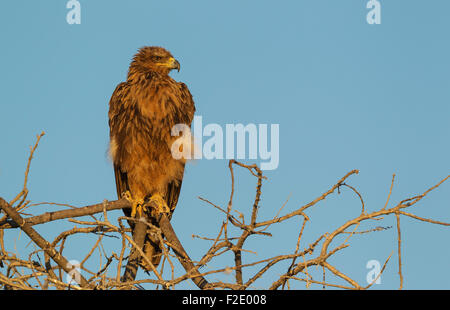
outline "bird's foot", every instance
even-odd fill
[[[170,209],[167,204],[165,200],[160,194],[156,193],[157,194],[152,195],[148,201],[147,206],[151,206],[152,210],[152,214],[156,216],[162,213],[170,213]]]
[[[125,191],[122,196],[126,199],[132,204],[131,209],[131,217],[136,217],[136,214],[138,215],[137,217],[140,218],[147,209],[144,203],[144,200],[142,199],[134,199],[129,191]]]

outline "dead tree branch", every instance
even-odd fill
[[[368,235],[391,228],[379,225],[365,230],[359,229],[362,223],[381,220],[389,216],[395,216],[397,232],[396,237],[400,289],[404,288],[404,276],[402,268],[402,235],[400,218],[404,216],[423,222],[448,227],[450,223],[419,216],[407,211],[450,178],[446,177],[419,195],[404,199],[390,208],[395,179],[393,174],[386,202],[382,207],[369,212],[365,201],[356,186],[349,184],[351,177],[358,174],[358,170],[350,171],[327,190],[309,202],[285,214],[281,214],[287,202],[271,218],[259,220],[263,183],[267,179],[257,165],[248,165],[232,160],[228,163],[232,182],[227,206],[222,206],[207,199],[199,197],[201,201],[219,211],[224,218],[213,237],[192,236],[210,244],[204,253],[193,253],[201,259],[193,261],[178,238],[167,216],[161,215],[156,226],[144,221],[133,218],[119,217],[115,225],[107,218],[111,211],[131,207],[127,199],[103,202],[78,208],[71,205],[69,209],[28,216],[22,211],[36,205],[27,200],[28,191],[27,186],[32,159],[43,133],[37,137],[36,144],[30,148],[30,155],[27,162],[23,189],[9,202],[0,197],[0,208],[5,214],[0,220],[0,286],[9,289],[46,289],[52,286],[59,289],[134,289],[145,284],[171,289],[190,279],[199,289],[252,289],[257,281],[266,276],[274,266],[285,263],[286,267],[283,273],[270,281],[269,289],[289,289],[293,283],[305,283],[307,288],[313,284],[344,289],[369,289],[382,274],[391,258],[392,254],[387,258],[380,272],[371,284],[362,285],[330,262],[330,258],[337,255],[350,246],[350,242],[355,235]],[[344,188],[349,189],[362,206],[357,216],[346,221],[332,231],[318,234],[309,245],[304,240],[305,233],[311,225],[310,208],[323,207],[321,201]],[[298,216],[300,221],[292,251],[257,260],[251,258],[255,251],[247,246],[249,238],[272,237],[270,229],[276,225],[281,225]],[[234,206],[236,167],[244,169],[256,178],[254,201],[249,207],[250,216],[246,218],[243,211]],[[63,250],[72,245],[71,239],[82,234],[94,237],[94,245],[86,248],[87,253],[78,266],[72,266],[63,254]],[[157,270],[143,253],[144,236],[148,229],[153,229],[163,245],[163,256],[161,270]],[[14,253],[8,249],[6,234],[22,230],[36,246],[31,253]],[[59,233],[51,243],[33,229],[34,225],[47,225],[62,220],[78,225]],[[146,278],[136,279],[140,259],[144,259],[153,270]],[[233,259],[229,266],[210,267],[215,260],[227,253],[231,254]],[[229,283],[223,280],[207,281],[223,274],[234,273],[234,280]],[[117,247],[104,248],[103,242],[106,237],[114,237],[117,242]],[[77,284],[65,281],[63,275],[75,273],[80,276],[76,279]],[[132,220],[137,223],[133,232],[123,224],[123,220]],[[87,265],[98,251],[99,262],[93,269]],[[319,267],[322,272],[320,280],[314,279],[313,266]],[[331,279],[344,281],[344,285],[326,281],[325,274],[331,274]],[[91,216],[91,221],[76,219],[84,216]],[[174,257],[181,263],[178,267],[172,261]],[[98,214],[103,216],[102,220],[95,218]],[[51,266],[52,259],[57,265]],[[39,257],[44,253],[44,261]],[[170,278],[166,275],[170,268]],[[208,269],[200,271],[205,265]],[[111,276],[112,270],[117,271]],[[126,266],[121,266],[126,260]]]

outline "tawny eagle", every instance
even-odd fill
[[[109,106],[110,146],[110,154],[114,167],[117,193],[119,198],[126,197],[132,202],[133,208],[124,210],[125,215],[133,217],[143,216],[155,225],[155,214],[166,211],[170,217],[175,209],[180,192],[184,172],[185,160],[173,158],[171,150],[172,145],[178,137],[171,134],[172,127],[177,124],[191,125],[195,110],[192,95],[185,84],[176,81],[169,76],[169,72],[174,69],[180,70],[180,65],[170,52],[161,47],[142,47],[135,55],[130,65],[126,81],[119,84],[112,95]],[[147,234],[143,251],[155,267],[159,264],[162,252],[160,243],[155,235]],[[155,202],[160,208],[150,210],[146,208],[149,201]],[[145,269],[151,270],[142,260],[141,264]],[[131,220],[129,225],[134,226]]]

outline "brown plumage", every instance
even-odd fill
[[[114,166],[117,194],[120,199],[127,190],[131,195],[133,200],[146,201],[155,194],[159,194],[166,202],[171,215],[175,208],[179,197],[184,170],[185,160],[177,160],[172,157],[171,150],[172,143],[179,137],[171,136],[171,130],[174,125],[182,123],[190,126],[194,115],[195,109],[192,97],[186,85],[176,81],[169,76],[169,72],[173,69],[180,69],[180,65],[172,56],[170,52],[160,47],[142,47],[134,57],[130,65],[126,81],[118,85],[112,95],[109,105],[110,145],[110,153]],[[156,267],[159,263],[161,256],[161,248],[155,236],[147,234],[144,249],[147,256]],[[149,213],[144,214],[150,222],[156,223]],[[130,216],[132,211],[124,209],[125,215]],[[130,226],[134,227],[130,220]],[[146,269],[150,267],[143,265]]]

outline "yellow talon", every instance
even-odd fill
[[[122,193],[122,198],[124,198],[131,202],[132,201],[132,197],[131,193],[127,190],[127,191]]]
[[[143,213],[143,212],[147,210],[145,206],[144,207],[144,203],[143,199],[133,199],[131,194],[129,191],[125,191],[122,196],[126,199],[132,204],[131,209],[131,217],[135,217],[137,213],[138,215],[138,217],[142,217]]]
[[[137,216],[138,218],[142,217],[143,213],[146,209],[143,204],[144,204],[144,201],[141,199],[134,201],[132,207],[131,217],[136,217],[136,213],[138,216]]]
[[[155,214],[155,215],[159,215],[161,213],[170,213],[170,209],[167,204],[163,197],[159,194],[158,193],[153,195],[152,195],[150,199],[149,200],[149,204],[152,204],[152,208]]]

